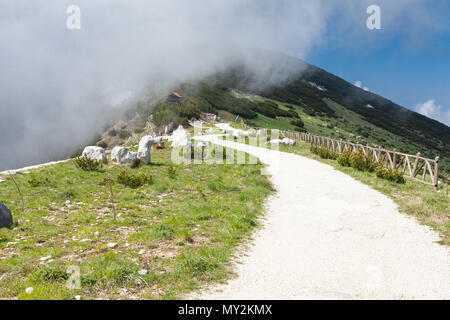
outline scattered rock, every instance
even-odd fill
[[[111,160],[119,164],[126,164],[128,163],[134,166],[134,165],[138,165],[140,161],[138,158],[138,154],[136,152],[132,152],[127,148],[118,146],[114,148],[113,149],[111,153]]]
[[[52,256],[45,256],[47,257],[42,257],[41,256],[40,261],[46,261],[50,259],[51,257]]]
[[[107,244],[108,248],[114,248],[118,247],[118,244],[116,243],[109,243]]]
[[[172,142],[172,147],[179,147],[183,148],[187,147],[187,148],[191,147],[190,137],[188,132],[184,128],[184,127],[180,125],[177,130],[174,131],[171,138]]]
[[[75,298],[76,300],[80,300],[81,298],[81,296],[80,295],[76,295]]]
[[[137,158],[141,161],[142,161],[146,164],[150,164],[151,162],[151,155],[150,150],[154,140],[152,136],[145,136],[140,140],[139,144],[139,148],[137,154]]]
[[[114,147],[111,153],[111,160],[114,162],[121,164],[126,164],[129,152],[130,152],[128,148],[124,147],[117,146],[115,147]]]
[[[34,288],[33,287],[29,287],[25,289],[25,292],[28,294],[32,294],[34,290]]]
[[[13,219],[12,214],[10,210],[7,206],[0,202],[0,228],[7,227],[7,228],[11,226],[13,223]]]
[[[140,255],[146,254],[144,253],[147,252],[143,249],[142,249],[137,253]]]
[[[288,146],[294,146],[296,145],[296,141],[288,138],[285,138],[281,140],[279,139],[274,139],[270,141],[269,142],[269,143],[274,144],[282,144]]]
[[[287,146],[294,146],[296,145],[296,141],[292,139],[286,137],[282,140],[283,144],[285,144]]]
[[[105,149],[95,146],[88,146],[84,148],[82,155],[89,159],[99,161],[105,163],[107,163],[107,159]]]
[[[147,275],[148,274],[148,270],[143,269],[143,270],[138,271],[138,274],[141,275]]]

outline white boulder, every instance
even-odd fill
[[[114,162],[121,164],[126,164],[128,160],[129,149],[124,147],[123,147],[118,146],[114,147],[111,153],[111,160]]]
[[[146,164],[150,164],[151,162],[151,152],[150,150],[154,140],[152,136],[145,136],[140,140],[139,144],[139,148],[137,153],[137,157],[138,159]]]
[[[274,139],[269,141],[269,143],[274,144],[281,144],[287,146],[294,146],[296,145],[296,141],[288,138],[283,138],[285,139]]]
[[[286,145],[287,146],[294,146],[296,145],[296,141],[292,139],[285,137],[282,141],[282,143]]]
[[[189,133],[185,130],[183,126],[180,125],[172,134],[172,147],[189,147],[191,146],[190,137]]]
[[[140,163],[141,159],[139,157],[137,152],[129,152],[127,156],[127,162],[133,165],[137,165]],[[149,164],[151,159],[150,156],[150,150],[148,153],[148,162],[144,162],[147,164]],[[145,161],[146,160],[141,160],[143,161]],[[147,159],[146,157],[145,159]]]
[[[283,140],[279,139],[275,139],[271,140],[267,143],[274,144],[282,144],[284,143]]]
[[[119,164],[125,164],[138,165],[140,161],[136,152],[132,152],[127,148],[118,146],[114,148],[113,149],[111,153],[111,160]]]
[[[99,161],[105,163],[107,163],[107,159],[105,149],[97,146],[88,146],[84,148],[82,155],[89,159]]]

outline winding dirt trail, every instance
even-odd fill
[[[247,152],[260,158],[267,166],[277,192],[267,203],[267,209],[262,228],[256,232],[244,255],[238,257],[235,269],[237,276],[224,285],[219,285],[189,297],[195,299],[450,299],[450,256],[448,248],[434,243],[439,239],[438,235],[427,227],[419,225],[415,219],[400,213],[392,200],[378,192],[325,164],[296,155],[220,140],[213,136],[202,136],[196,138]]]

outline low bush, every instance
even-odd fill
[[[297,127],[302,128],[304,127],[304,122],[300,119],[295,119],[297,120],[293,120],[289,123]]]
[[[378,164],[375,170],[376,174],[377,177],[380,178],[384,179],[397,183],[401,184],[405,184],[406,180],[401,172],[399,172],[396,170],[388,169],[384,168],[381,164]]]
[[[113,128],[108,131],[108,135],[113,136],[111,137],[117,136],[118,133],[116,129]]]
[[[49,180],[50,179],[46,178],[43,180],[39,180],[35,178],[31,178],[33,179],[28,180],[29,185],[34,188],[35,187],[36,187],[49,184]]]
[[[335,151],[330,150],[323,146],[321,147],[316,146],[312,145],[310,149],[312,153],[319,155],[321,159],[330,159],[335,160],[339,157],[338,156]]]
[[[121,130],[119,134],[119,137],[122,139],[129,139],[127,138],[131,137],[131,133],[129,131],[125,130]]]
[[[344,150],[339,156],[337,159],[337,160],[339,164],[340,165],[344,167],[349,167],[351,166],[350,162],[351,152],[347,150]]]
[[[172,166],[169,166],[167,170],[167,171],[169,178],[174,179],[175,179],[176,175],[176,168]]]
[[[97,144],[97,146],[105,149],[109,146],[108,145],[105,141],[99,141]]]
[[[117,182],[131,188],[135,189],[147,184],[152,184],[153,182],[153,178],[151,175],[147,175],[144,173],[131,174],[126,171],[127,170],[123,170],[118,174],[117,178]]]
[[[358,170],[363,171],[373,172],[375,169],[377,164],[374,158],[370,156],[365,155],[362,151],[363,150],[358,150],[358,152],[350,154],[350,159],[349,159],[351,167],[352,167]]]
[[[85,171],[99,171],[102,167],[102,163],[99,161],[94,160],[90,159],[85,156],[81,156],[74,159],[74,163],[75,167],[79,168]]]

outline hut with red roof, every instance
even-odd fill
[[[183,100],[181,95],[180,94],[176,92],[173,92],[168,96],[167,101],[168,102],[173,102],[181,104],[184,104],[184,100]]]

